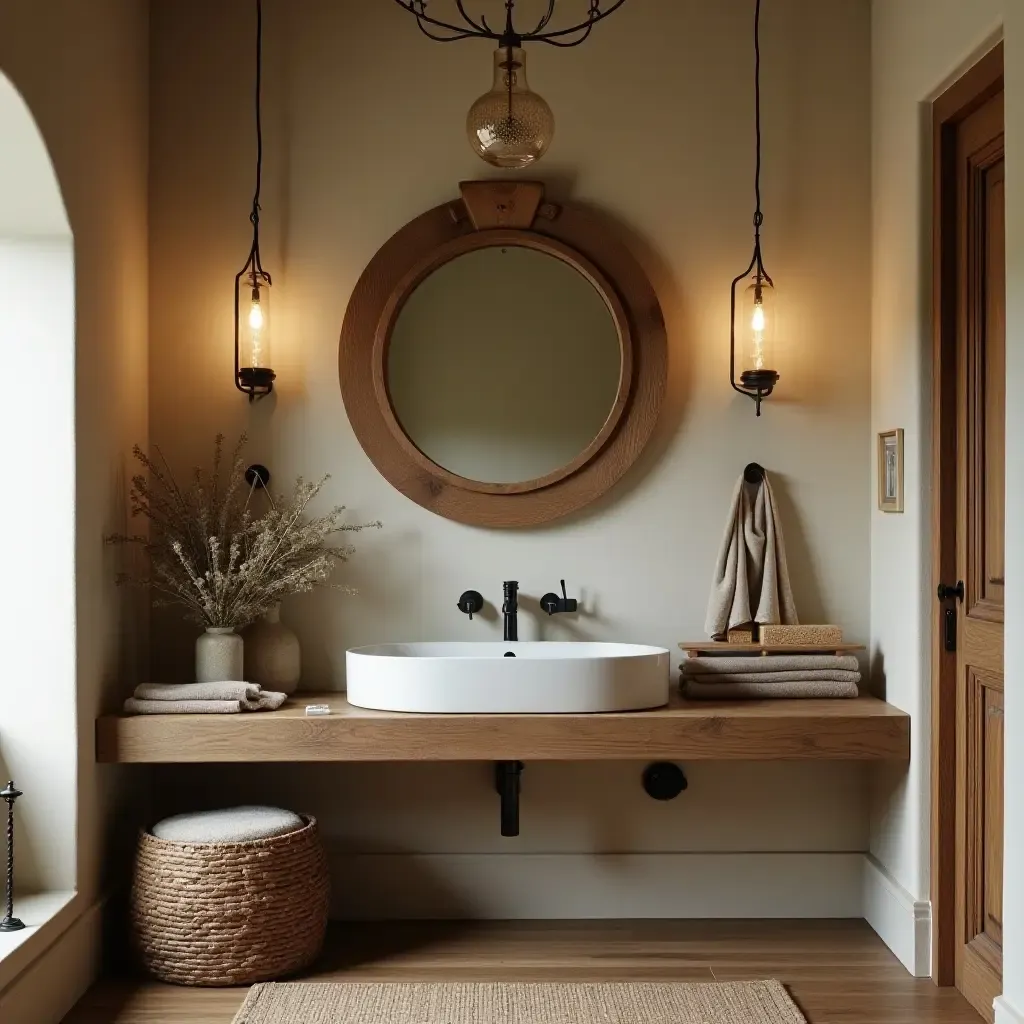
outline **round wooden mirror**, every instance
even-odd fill
[[[542,523],[584,507],[611,487],[639,455],[657,420],[665,386],[666,338],[659,302],[642,269],[597,214],[580,207],[545,204],[540,183],[463,182],[462,199],[428,211],[394,234],[364,270],[353,293],[343,325],[339,359],[342,394],[355,434],[375,466],[395,487],[422,506],[450,519],[485,526],[524,526]]]

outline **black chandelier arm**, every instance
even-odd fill
[[[540,36],[536,37],[537,41],[545,43],[549,45],[561,48],[569,48],[577,46],[581,44],[588,38],[592,31],[593,27],[593,23],[589,23],[585,28],[581,28],[579,37],[571,40],[547,38]]]
[[[463,32],[451,35],[444,36],[435,34],[427,29],[421,20],[417,19],[417,24],[420,31],[428,38],[434,41],[445,43],[470,38],[479,38],[478,34],[474,32]]]
[[[627,0],[614,0],[606,10],[600,10],[601,0],[589,0],[591,6],[586,20],[564,29],[545,31],[555,11],[555,0],[548,0],[548,9],[531,32],[517,32],[512,26],[512,5],[507,5],[506,28],[500,32],[492,28],[483,15],[477,22],[467,11],[464,0],[456,0],[456,6],[465,24],[454,24],[427,14],[423,0],[394,0],[401,8],[415,17],[421,31],[434,41],[447,42],[468,38],[486,38],[499,41],[509,38],[514,39],[516,45],[522,42],[543,42],[552,45],[566,47],[578,45],[588,37],[594,25],[616,11]],[[443,31],[448,35],[438,35],[428,30],[427,25]]]
[[[477,23],[465,9],[465,0],[456,0],[456,5],[460,14],[469,25],[478,32],[491,33],[483,16],[481,16],[481,22]]]
[[[555,0],[549,0],[547,11],[538,23],[532,34],[535,36],[543,32],[550,21],[553,15],[555,7]]]
[[[549,43],[557,45],[556,39],[584,31],[589,32],[595,24],[609,16],[624,4],[627,0],[616,0],[604,11],[592,5],[589,19],[569,28],[536,34],[522,37],[525,39]],[[575,45],[571,43],[567,45]]]
[[[416,18],[422,31],[431,38],[443,42],[453,41],[459,39],[479,37],[499,39],[500,35],[489,30],[473,29],[469,30],[464,26],[459,26],[434,18],[426,13],[418,4],[418,0],[393,0],[401,7]],[[453,34],[446,37],[435,36],[425,30],[424,22]]]

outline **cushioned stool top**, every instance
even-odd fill
[[[151,831],[157,838],[180,842],[203,843],[222,843],[243,842],[280,836],[301,829],[305,823],[301,817],[290,811],[264,806],[241,806],[232,808],[175,815],[167,818],[154,825]]]

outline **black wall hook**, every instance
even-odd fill
[[[763,481],[765,476],[765,469],[758,463],[753,462],[746,465],[744,472],[744,479],[749,483],[759,483]]]
[[[244,477],[246,482],[252,489],[258,485],[267,490],[271,477],[270,471],[264,466],[259,464],[255,464],[248,467],[245,471]]]

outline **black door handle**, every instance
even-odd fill
[[[956,612],[954,608],[946,608],[944,612],[944,649],[948,652],[955,652],[957,648],[956,645],[957,633]]]
[[[939,600],[944,600],[955,597],[961,604],[964,600],[965,594],[964,582],[960,579],[954,587],[940,583],[937,589],[937,595]]]

